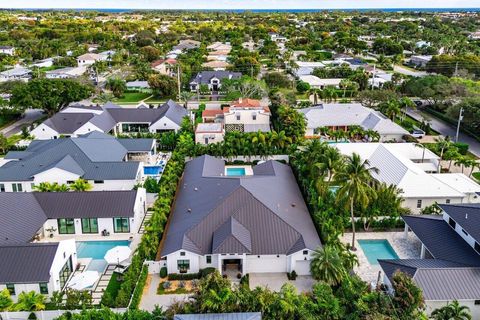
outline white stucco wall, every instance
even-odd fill
[[[261,110],[232,110],[231,108],[230,113],[224,115],[224,123],[227,124],[270,124],[270,118],[269,114],[265,113],[263,109]],[[253,120],[252,114],[256,113],[256,120]],[[240,114],[240,120],[237,120],[236,114]]]
[[[195,136],[195,141],[196,143],[205,145],[205,139],[208,138],[208,144],[213,143],[218,143],[223,141],[224,139],[224,134],[223,132],[221,133],[196,133]]]
[[[149,130],[149,131],[153,133],[157,132],[157,130],[174,130],[176,133],[180,128],[180,126],[176,123],[166,117],[163,117],[156,122],[151,124]]]
[[[46,125],[42,123],[33,129],[30,133],[35,139],[42,140],[47,140],[57,138],[61,135],[57,132],[57,131]]]
[[[404,198],[403,206],[407,208],[411,209],[412,213],[420,213],[422,209],[423,209],[428,206],[430,206],[436,203],[441,204],[445,204],[447,199],[449,199],[451,204],[460,203],[464,202],[462,198]],[[422,203],[421,208],[417,208],[417,201],[422,199]]]
[[[177,265],[177,260],[189,260],[190,262],[190,269],[186,272],[189,273],[195,273],[199,271],[200,267],[200,258],[202,257],[197,254],[184,250],[179,250],[168,255],[167,258],[167,269],[168,273],[178,273],[180,272]],[[182,251],[186,254],[183,256],[179,255]]]

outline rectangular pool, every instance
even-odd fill
[[[229,176],[242,176],[246,175],[246,173],[245,168],[238,168],[232,167],[234,168],[226,168],[226,175]]]
[[[159,175],[162,171],[164,169],[160,166],[145,166],[144,169],[144,175],[155,175],[153,176]]]
[[[129,246],[130,241],[126,240],[119,241],[85,241],[76,243],[77,249],[77,258],[90,258],[94,260],[100,259],[103,260],[106,252],[114,247],[119,246]]]
[[[358,240],[358,242],[368,260],[371,265],[378,265],[378,259],[399,259],[399,258],[392,246],[390,244],[388,240],[384,239],[380,239],[378,240]]]

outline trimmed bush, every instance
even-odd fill
[[[458,148],[459,153],[462,155],[466,155],[469,149],[469,145],[466,143],[461,142],[457,142],[453,144],[453,145]]]
[[[179,280],[189,280],[198,279],[200,278],[200,274],[198,273],[187,273],[183,274],[171,273],[172,274],[168,274],[168,280],[172,281]]]
[[[167,269],[166,267],[162,267],[160,270],[160,277],[163,278],[167,277],[168,274]]]
[[[214,273],[216,270],[216,269],[212,267],[207,267],[209,268],[200,269],[199,274],[200,274],[200,278],[203,278],[209,275],[210,274]]]

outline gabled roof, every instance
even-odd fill
[[[441,209],[459,225],[471,236],[478,242],[480,243],[480,202],[475,204],[463,204],[453,205],[443,204],[439,205]]]
[[[406,260],[379,260],[380,265],[389,279],[392,280],[393,274],[397,271],[405,272],[411,276],[416,284],[421,288],[425,300],[430,301],[473,300],[480,300],[480,268],[465,267],[448,261],[435,259],[408,259]]]
[[[220,80],[227,79],[237,79],[241,77],[243,75],[239,72],[237,72],[218,70],[220,71],[202,71],[196,74],[196,76],[189,82],[193,83],[192,82],[199,84],[208,84],[212,78],[216,78]]]
[[[50,282],[50,270],[58,248],[58,243],[52,243],[44,244],[37,243],[35,244],[28,244],[12,246],[0,246],[0,284],[11,283],[19,284],[23,283],[31,283]]]
[[[95,115],[91,113],[73,113],[61,112],[56,114],[42,123],[53,129],[60,134],[73,134],[77,130],[90,121]]]
[[[170,220],[161,251],[161,257],[182,249],[199,254],[218,252],[260,254],[292,254],[292,248],[298,251],[306,248],[313,249],[321,245],[319,238],[294,177],[289,167],[274,161],[269,161],[253,168],[254,172],[263,174],[239,177],[225,176],[225,161],[208,156],[201,156],[187,163]]]
[[[452,229],[442,216],[432,215],[402,216],[403,220],[419,239],[426,248],[435,259],[440,259],[458,263],[472,267],[480,267],[480,256],[456,231]]]

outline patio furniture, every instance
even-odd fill
[[[68,284],[68,287],[75,290],[81,290],[87,288],[92,287],[100,277],[99,273],[96,271],[87,271],[80,273],[72,277]]]
[[[108,264],[114,264],[119,265],[121,261],[125,261],[129,258],[131,253],[131,249],[127,246],[117,246],[107,251],[104,257]]]

